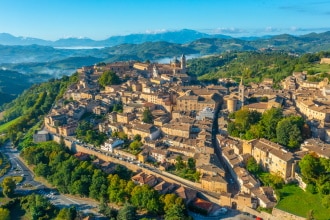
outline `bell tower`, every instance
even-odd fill
[[[239,99],[241,103],[241,107],[242,107],[244,106],[245,96],[244,92],[245,88],[245,87],[243,83],[243,77],[241,77],[241,80],[239,86]]]
[[[185,73],[186,71],[186,58],[184,54],[182,54],[181,59],[181,67],[182,73]]]

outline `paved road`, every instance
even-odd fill
[[[221,106],[219,103],[216,107],[213,120],[212,129],[212,145],[215,150],[215,154],[216,154],[224,169],[226,173],[225,177],[227,182],[229,183],[228,186],[228,192],[232,193],[233,195],[238,194],[239,190],[239,187],[237,183],[227,168],[223,160],[221,149],[218,145],[217,141],[216,136],[218,133],[219,128],[218,123],[218,119],[221,108]]]
[[[46,196],[53,204],[59,207],[68,207],[74,205],[79,210],[85,213],[92,213],[98,215],[97,211],[98,204],[97,202],[81,199],[78,197],[69,196],[61,194],[53,195],[54,189],[49,188],[43,184],[39,182],[34,180],[34,175],[32,171],[28,169],[19,156],[19,152],[15,149],[11,147],[11,143],[8,142],[1,147],[0,150],[3,153],[7,156],[11,164],[11,168],[10,171],[0,178],[0,183],[5,177],[12,176],[23,176],[24,178],[23,182],[18,185],[16,189],[16,193],[26,195],[30,194],[35,193]]]

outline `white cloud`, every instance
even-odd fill
[[[218,28],[211,30],[211,32],[209,33],[216,34],[237,34],[246,33],[246,30],[238,28],[231,27],[229,28],[225,27],[227,28],[220,27],[222,28]]]
[[[163,33],[169,31],[166,29],[160,29],[156,30],[146,30],[145,33],[148,34],[156,34]]]

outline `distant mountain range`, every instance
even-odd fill
[[[133,60],[142,61],[150,60],[155,61],[184,54],[189,55],[199,56],[222,53],[228,51],[247,51],[270,50],[279,50],[291,53],[296,53],[300,54],[304,53],[330,50],[330,32],[318,33],[312,33],[300,36],[294,36],[285,34],[260,38],[246,39],[234,38],[222,35],[211,35],[219,38],[209,38],[207,34],[189,30],[184,30],[176,32],[170,32],[159,34],[142,34],[119,37],[115,40],[116,37],[108,38],[116,42],[132,42],[148,41],[141,43],[125,43],[113,46],[96,49],[59,49],[52,46],[35,45],[0,45],[0,67],[20,72],[26,74],[33,74],[33,73],[53,75],[57,77],[61,75],[66,75],[71,73],[78,67],[86,65],[91,65],[98,62],[109,62]],[[18,38],[5,34],[0,35],[0,42],[6,39],[12,43],[26,43],[48,42],[32,38]],[[93,40],[73,39],[63,39],[56,42],[64,47],[69,41],[79,42],[89,43]],[[182,43],[173,43],[173,41],[178,41]],[[81,43],[79,47],[83,47]],[[168,41],[164,40],[171,39]],[[158,40],[163,39],[163,41]]]
[[[198,39],[205,38],[231,39],[232,37],[226,35],[216,34],[208,34],[192,30],[186,29],[176,31],[171,31],[159,33],[151,34],[133,34],[122,36],[113,36],[108,38],[104,40],[94,40],[87,38],[65,38],[54,41],[45,40],[36,38],[24,37],[17,37],[7,33],[0,33],[0,44],[5,45],[33,45],[33,44],[45,46],[60,47],[109,47],[121,44],[138,44],[146,42],[166,41],[166,42],[182,44],[188,43]],[[269,36],[263,37],[244,37],[241,39],[248,40],[255,40],[264,38],[268,38]]]
[[[163,58],[171,58],[185,54],[190,57],[197,57],[205,55],[218,54],[229,51],[244,51],[275,50],[299,54],[311,52],[326,51],[330,51],[330,31],[322,33],[311,33],[306,35],[296,36],[285,34],[272,36],[258,37],[236,38],[223,35],[211,35],[191,30],[185,30],[155,34],[135,34],[124,36],[111,37],[102,41],[96,41],[89,39],[78,39],[74,38],[62,39],[55,41],[49,41],[33,38],[15,37],[9,34],[0,34],[0,96],[3,100],[0,105],[5,102],[14,98],[24,89],[34,83],[40,82],[52,78],[72,74],[78,67],[92,65],[99,62],[109,62],[133,60],[140,61],[144,61],[148,60],[160,62]],[[102,47],[97,49],[77,49],[77,47]],[[64,49],[68,47],[72,49]]]

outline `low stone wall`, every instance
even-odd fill
[[[276,218],[271,214],[264,212],[259,212],[256,210],[249,207],[244,207],[243,211],[245,211],[252,214],[258,216],[256,217],[260,217],[265,220],[274,220],[279,219],[277,218]],[[282,219],[282,218],[278,218],[280,219]]]
[[[272,215],[272,216],[274,220],[277,219],[295,220],[305,220],[306,218],[299,216],[286,212],[282,210],[276,209],[278,208],[273,208]],[[299,202],[298,200],[297,202]]]
[[[103,154],[87,148],[81,145],[75,143],[68,140],[64,140],[65,145],[73,152],[75,153],[80,152],[95,156],[107,162],[112,162],[118,164],[120,164],[126,167],[134,172],[137,172],[142,171],[149,174],[152,174],[168,182],[173,183],[194,189],[199,192],[205,197],[209,199],[210,201],[215,203],[218,204],[220,199],[216,196],[212,196],[207,194],[202,191],[200,183],[195,183],[177,176],[170,173],[164,171],[160,171],[154,172],[154,171],[143,168],[135,164],[132,164],[118,159],[113,157],[108,156]],[[55,135],[52,135],[53,140],[59,143],[60,143],[60,137]]]
[[[141,168],[137,166],[136,165],[125,162],[116,158],[111,157],[84,147],[78,144],[72,143],[71,141],[65,140],[64,140],[65,145],[73,152],[75,153],[80,152],[95,156],[103,160],[103,161],[117,163],[115,164],[120,164],[126,167],[134,172],[136,172]],[[53,140],[59,143],[60,141],[60,137],[53,135]]]

